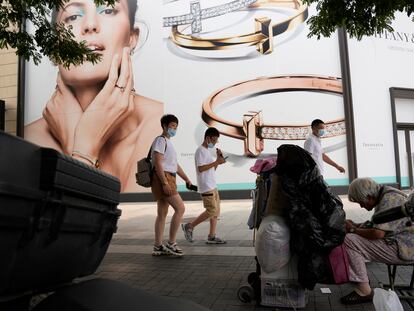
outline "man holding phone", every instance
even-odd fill
[[[214,160],[209,149],[212,149],[217,143],[220,135],[218,130],[212,126],[206,130],[203,143],[197,149],[195,155],[195,160],[198,188],[198,190],[201,196],[205,210],[194,220],[192,222],[181,225],[184,232],[185,237],[189,242],[193,242],[193,231],[196,226],[208,219],[210,219],[210,229],[206,244],[223,244],[227,242],[216,236],[216,232],[217,220],[220,213],[220,199],[216,184],[215,171],[219,165],[224,164],[226,161],[221,151],[216,147],[216,160]]]

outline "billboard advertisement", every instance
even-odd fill
[[[355,125],[358,172],[359,176],[369,176],[382,183],[396,183],[396,174],[392,118],[389,87],[408,88],[414,89],[414,83],[412,77],[412,70],[414,66],[414,37],[412,19],[403,13],[397,13],[392,24],[393,31],[384,31],[373,36],[364,38],[360,41],[353,39],[349,39],[349,52]],[[414,123],[414,115],[407,111],[404,120],[399,120],[397,115],[397,121]],[[403,177],[402,186],[408,185],[408,181]]]
[[[95,65],[87,64],[67,69],[55,66],[45,59],[39,67],[28,62],[26,69],[25,138],[39,144],[52,147],[66,153],[77,152],[98,158],[102,169],[120,178],[123,192],[140,192],[149,190],[135,185],[136,161],[147,155],[152,139],[161,134],[160,117],[165,113],[172,113],[180,119],[177,135],[172,138],[179,163],[191,180],[195,181],[194,152],[203,140],[204,131],[210,126],[216,127],[221,133],[218,146],[228,158],[217,173],[218,189],[253,189],[256,175],[248,171],[256,159],[276,154],[278,145],[289,143],[303,146],[312,120],[318,118],[326,122],[327,132],[321,142],[326,153],[347,171],[347,155],[338,40],[337,35],[319,40],[307,37],[309,31],[306,21],[315,11],[315,7],[307,7],[300,0],[284,1],[236,0],[183,1],[166,1],[138,0],[137,5],[128,0],[120,0],[115,7],[95,7],[93,0],[67,1],[66,7],[53,15],[56,20],[71,26],[77,40],[86,40],[90,47],[102,55],[102,61]],[[347,174],[340,174],[335,168],[325,165],[324,178],[332,185],[348,185]],[[183,182],[178,180],[179,190],[184,190]]]

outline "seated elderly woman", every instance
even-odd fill
[[[374,224],[369,221],[362,224],[356,224],[350,220],[346,220],[346,229],[348,233],[344,242],[348,253],[349,263],[349,280],[355,283],[354,291],[340,299],[343,304],[355,304],[372,301],[373,293],[370,286],[365,261],[371,261],[389,264],[408,264],[414,262],[414,239],[413,226],[407,227],[408,218],[403,218],[398,220],[382,224]],[[380,185],[370,178],[357,178],[350,184],[348,197],[351,202],[359,203],[361,207],[369,211],[374,210],[374,215],[380,212],[393,207],[399,206],[406,202],[407,195],[397,189],[387,186]]]

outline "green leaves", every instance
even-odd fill
[[[53,8],[63,6],[67,0],[3,0],[0,5],[0,48],[11,48],[16,49],[16,53],[27,61],[31,60],[38,65],[43,56],[47,56],[55,63],[67,67],[81,64],[86,61],[94,63],[99,62],[99,55],[92,53],[83,43],[76,42],[72,33],[61,25],[52,25],[49,20],[50,13]],[[303,0],[304,3],[311,4],[316,3],[318,15],[309,18],[310,31],[309,36],[328,37],[339,27],[344,27],[351,36],[360,39],[364,36],[369,36],[386,30],[392,32],[391,24],[396,11],[405,12],[409,17],[414,11],[414,0],[324,0],[320,1],[314,0]],[[31,22],[36,29],[35,33],[28,33],[25,28],[24,21]],[[105,4],[114,5],[116,0],[94,0],[97,5]]]
[[[315,36],[319,39],[321,36],[328,37],[340,27],[345,28],[349,35],[359,40],[364,36],[370,36],[383,31],[383,30],[392,31],[391,23],[393,22],[395,12],[405,12],[409,17],[414,11],[414,1],[410,0],[324,0],[320,1],[314,0],[303,0],[304,3],[310,4],[317,3],[317,15],[309,19],[308,23],[310,27],[309,37]]]
[[[43,56],[49,57],[55,64],[59,64],[68,67],[71,65],[79,65],[86,61],[94,63],[99,62],[100,56],[91,52],[86,46],[84,42],[76,42],[72,33],[62,25],[53,25],[49,22],[51,10],[55,7],[61,7],[68,0],[52,0],[48,1],[36,0],[11,0],[7,1],[2,1],[0,5],[0,48],[11,48],[16,49],[16,54],[22,57],[27,61],[32,60],[35,64],[39,64]],[[114,5],[116,0],[94,0],[97,5],[105,4]],[[25,26],[25,21],[33,24],[35,28],[35,33],[28,33]]]

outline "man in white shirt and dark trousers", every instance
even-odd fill
[[[193,221],[182,225],[185,237],[189,242],[193,242],[193,231],[196,226],[208,219],[210,219],[210,228],[208,237],[206,243],[211,244],[223,244],[227,242],[215,235],[216,233],[217,220],[220,213],[220,199],[216,184],[215,171],[218,166],[226,162],[221,151],[216,149],[217,158],[214,160],[209,149],[213,149],[218,140],[220,134],[216,128],[211,127],[206,130],[203,143],[197,149],[195,155],[195,160],[198,188],[198,190],[201,196],[205,210]]]
[[[336,168],[339,172],[344,173],[345,169],[332,160],[329,156],[324,153],[322,147],[321,140],[320,138],[325,135],[325,125],[323,121],[319,119],[312,120],[311,127],[312,133],[309,135],[304,144],[304,149],[309,152],[316,163],[320,171],[321,175],[323,175],[324,170],[323,166],[323,162],[325,162]]]

